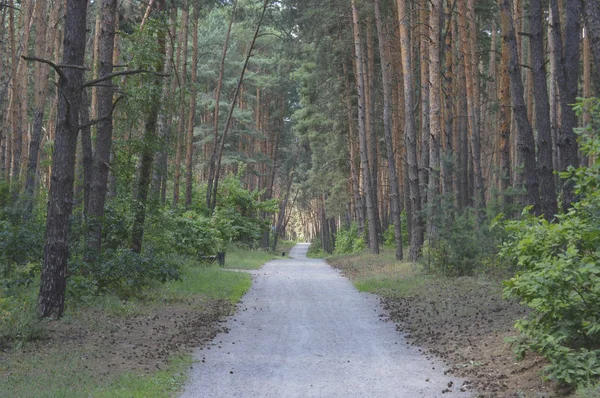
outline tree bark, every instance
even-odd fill
[[[97,92],[97,116],[98,120],[89,196],[89,204],[87,218],[88,225],[87,242],[88,254],[86,258],[90,261],[95,261],[101,250],[102,228],[105,202],[108,184],[108,179],[113,129],[113,121],[112,114],[114,89],[113,88],[112,79],[108,79],[96,88]],[[117,0],[102,0],[101,11],[101,31],[97,37],[99,41],[98,66],[98,78],[104,78],[113,72],[113,60],[117,5]]]
[[[511,185],[511,151],[510,147],[511,123],[510,83],[510,78],[508,69],[510,60],[510,52],[507,43],[502,41],[502,59],[499,90],[500,96],[499,121],[500,125],[500,181],[500,190],[503,196],[502,208],[505,213],[509,212],[512,205],[512,195],[508,192]]]
[[[543,36],[542,23],[543,13],[541,0],[531,0],[529,8],[530,22],[530,53],[532,72],[533,87],[535,99],[535,113],[537,136],[537,160],[541,205],[541,212],[548,221],[552,220],[554,215],[558,212],[552,162],[552,144],[550,118],[550,107],[548,98],[547,77],[546,73]]]
[[[361,40],[360,24],[356,0],[352,0],[351,5],[352,9],[353,23],[354,49],[355,53],[357,76],[358,108],[359,142],[361,162],[361,170],[363,177],[363,186],[367,212],[369,236],[369,246],[374,254],[379,254],[379,243],[377,227],[376,206],[373,199],[372,191],[371,170],[369,166],[367,138],[366,117],[365,80],[365,73],[363,69],[363,52]]]
[[[79,124],[79,114],[84,70],[77,68],[64,68],[58,84],[59,98],[57,116],[57,125],[54,154],[52,164],[52,180],[49,196],[45,243],[40,290],[38,298],[38,311],[40,316],[59,318],[63,314],[66,284],[67,264],[69,252],[69,220],[72,210],[76,147]],[[85,50],[87,0],[67,0],[64,27],[63,65],[83,65]]]
[[[524,186],[526,190],[525,204],[533,207],[533,214],[540,214],[539,188],[536,168],[535,149],[535,145],[533,133],[527,114],[527,110],[524,100],[524,91],[519,62],[517,43],[514,27],[514,22],[510,4],[510,0],[498,0],[502,14],[501,18],[502,24],[503,38],[508,48],[510,56],[508,67],[510,76],[511,100],[514,114],[518,128],[518,133],[517,144],[523,163],[523,168]]]
[[[584,0],[584,13],[586,29],[586,34],[588,35],[590,43],[590,48],[594,59],[595,71],[595,79],[600,79],[600,2],[597,0]]]
[[[413,108],[414,104],[413,93],[412,67],[411,56],[411,42],[409,34],[410,29],[407,8],[408,0],[397,0],[398,10],[398,18],[400,26],[400,39],[404,90],[405,98],[405,141],[407,156],[408,175],[409,183],[410,209],[412,214],[407,213],[407,217],[412,217],[410,240],[410,246],[409,259],[414,262],[418,259],[423,242],[423,237],[424,233],[421,212],[421,201],[419,187],[415,119]]]
[[[394,225],[394,234],[396,250],[395,255],[397,260],[401,260],[403,255],[400,210],[400,198],[398,177],[397,173],[392,135],[392,105],[393,101],[392,96],[392,65],[389,56],[389,49],[385,47],[388,42],[385,38],[385,34],[380,9],[379,0],[375,0],[374,2],[377,32],[378,32],[379,51],[381,60],[382,68],[383,88],[384,94],[383,98],[384,104],[383,113],[384,133],[387,151],[388,171],[390,186],[390,192],[392,220]]]
[[[174,179],[173,205],[177,205],[179,201],[179,196],[181,172],[182,142],[184,138],[185,122],[185,99],[187,70],[188,48],[189,0],[185,0],[181,18],[181,23],[182,29],[180,39],[180,46],[182,47],[181,58],[181,73],[179,77],[180,82],[179,115],[179,121],[177,131],[177,137],[175,141],[176,149]]]
[[[196,87],[197,79],[198,57],[198,38],[199,6],[198,2],[195,2],[193,8],[193,23],[192,56],[190,91],[190,99],[188,120],[187,124],[186,155],[186,198],[185,200],[186,208],[190,208],[192,203],[192,189],[193,175],[192,171],[193,163],[193,155],[194,147],[193,143],[196,106]]]

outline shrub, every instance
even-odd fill
[[[358,232],[358,228],[356,223],[352,223],[349,228],[339,230],[336,236],[334,254],[338,255],[341,254],[349,254],[357,252],[363,250],[365,246],[365,243],[363,238],[359,236]]]
[[[486,225],[481,226],[474,211],[467,211],[462,215],[458,216],[451,222],[442,223],[443,227],[438,229],[438,235],[433,239],[427,240],[423,247],[421,260],[427,269],[434,272],[450,276],[472,275],[476,268],[485,263],[489,262],[490,257],[495,256],[496,236]]]
[[[180,279],[178,263],[167,261],[149,251],[142,254],[138,254],[128,249],[119,249],[117,250],[108,250],[103,253],[97,262],[89,264],[80,260],[71,262],[70,267],[70,276],[68,280],[68,289],[71,296],[78,299],[82,299],[89,295],[112,293],[116,294],[119,298],[124,299],[142,295],[145,290],[156,284]]]
[[[569,385],[586,383],[600,376],[600,189],[600,140],[597,133],[589,128],[580,132],[580,144],[582,151],[596,161],[590,167],[572,168],[562,176],[570,178],[580,199],[566,214],[558,215],[555,223],[549,223],[541,218],[530,216],[526,211],[522,220],[505,222],[503,227],[509,236],[499,252],[502,258],[517,265],[520,270],[516,276],[505,282],[504,296],[517,298],[532,309],[531,315],[515,323],[521,335],[515,342],[516,349],[522,356],[528,348],[540,352],[548,358],[551,364],[546,369],[548,377]],[[598,123],[600,112],[600,102],[595,100],[589,105]]]

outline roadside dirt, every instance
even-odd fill
[[[425,348],[426,354],[442,358],[449,367],[448,373],[469,379],[471,391],[477,391],[480,397],[536,397],[565,397],[570,392],[559,389],[555,384],[541,379],[542,370],[546,363],[544,359],[534,354],[528,354],[524,360],[518,362],[505,338],[516,335],[513,326],[516,320],[526,314],[526,309],[517,303],[501,299],[501,278],[466,277],[450,279],[430,277],[416,291],[404,297],[383,292],[381,300],[392,321],[397,324],[397,329],[406,334],[410,344]],[[351,279],[358,277],[355,265],[335,260],[333,265]]]
[[[122,316],[109,316],[99,310],[83,310],[76,320],[52,322],[47,327],[47,335],[44,340],[29,344],[15,355],[24,355],[34,351],[38,353],[74,350],[84,353],[86,361],[85,367],[96,374],[99,378],[105,378],[131,371],[148,372],[163,368],[167,363],[169,357],[175,354],[189,352],[192,348],[203,346],[226,327],[221,323],[234,307],[229,302],[205,300],[201,302],[194,301],[180,302],[152,309],[144,308],[144,315]],[[3,357],[10,358],[11,352],[6,352]]]

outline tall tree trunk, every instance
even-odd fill
[[[536,168],[535,149],[535,145],[533,133],[527,114],[527,110],[524,100],[524,91],[519,62],[517,43],[515,33],[513,16],[510,4],[510,0],[498,0],[502,14],[501,18],[502,24],[503,38],[508,48],[510,55],[508,67],[510,76],[511,100],[514,114],[518,128],[518,136],[517,143],[523,164],[523,168],[524,186],[526,190],[525,204],[533,207],[533,214],[540,214],[539,188]]]
[[[198,2],[195,2],[193,8],[193,37],[192,41],[193,45],[192,52],[191,78],[190,85],[190,98],[186,145],[186,198],[185,200],[186,208],[190,208],[192,203],[192,189],[193,175],[192,171],[193,161],[193,153],[194,145],[193,141],[194,135],[196,104],[196,87],[197,79],[198,57],[198,38],[199,6]]]
[[[424,233],[421,212],[421,201],[419,187],[415,119],[413,108],[414,104],[413,93],[412,66],[410,48],[411,50],[411,42],[409,34],[408,4],[408,0],[397,0],[400,29],[401,55],[402,60],[403,80],[405,99],[405,143],[406,147],[411,211],[407,216],[412,218],[409,259],[412,261],[417,261],[423,242],[423,237]]]
[[[428,8],[429,0],[419,0],[419,45],[420,95],[419,101],[420,105],[420,134],[421,142],[419,164],[419,178],[421,200],[425,208],[428,203],[428,185],[430,168],[430,101],[429,48],[430,35],[429,28],[429,13]]]
[[[256,40],[259,34],[262,24],[269,2],[269,0],[264,0],[261,14],[255,30],[254,35],[250,44],[240,76],[230,107],[223,133],[220,142],[216,162],[214,180],[211,197],[212,201],[209,207],[210,211],[214,211],[216,204],[219,180],[221,168],[221,161],[226,141],[233,117],[233,113],[239,96],[249,61],[255,46]]]
[[[388,169],[390,188],[390,195],[392,211],[392,219],[394,226],[394,234],[396,250],[396,259],[401,260],[403,255],[400,210],[400,198],[398,177],[397,173],[394,150],[392,135],[392,105],[393,101],[392,96],[392,65],[389,57],[390,49],[386,47],[387,39],[386,41],[380,10],[379,0],[375,0],[374,4],[378,36],[380,59],[381,57],[384,98],[383,118],[385,139],[387,151]]]
[[[354,118],[352,114],[352,103],[350,91],[350,80],[348,74],[348,67],[346,63],[343,63],[344,82],[348,127],[348,138],[349,152],[350,170],[357,217],[359,237],[364,235],[365,219],[365,207],[363,203],[363,198],[360,194],[359,174],[356,168],[355,153],[355,139],[356,135],[355,131]]]
[[[537,160],[541,205],[541,211],[545,218],[550,221],[558,211],[552,161],[552,144],[550,118],[550,110],[547,85],[542,24],[543,13],[541,0],[531,0],[529,8],[530,22],[530,44],[533,87],[535,98],[535,112],[537,135]]]
[[[113,129],[113,121],[112,114],[114,89],[113,89],[112,79],[105,80],[97,88],[97,101],[98,121],[89,197],[87,247],[89,251],[87,259],[94,261],[100,253],[101,247],[103,216],[108,183],[108,179]],[[113,61],[117,0],[102,0],[101,16],[102,22],[99,36],[98,75],[101,80],[113,72]]]
[[[594,59],[595,73],[595,79],[600,79],[600,2],[597,0],[584,0],[584,13],[586,29],[586,33],[589,38],[591,51]]]
[[[46,228],[46,238],[38,303],[38,311],[41,317],[51,317],[58,318],[63,314],[66,284],[67,266],[69,251],[68,237],[69,233],[69,220],[72,210],[76,147],[79,124],[79,115],[84,69],[80,68],[63,68],[61,72],[58,88],[59,98],[57,116],[57,127],[52,165],[52,182],[50,188]],[[83,65],[85,50],[87,0],[66,0],[66,8],[64,30],[63,64],[81,66]]]
[[[434,238],[437,233],[437,226],[441,204],[440,191],[440,149],[441,125],[441,97],[442,85],[440,69],[440,46],[441,28],[442,0],[431,0],[431,7],[430,18],[428,23],[430,40],[429,51],[429,65],[430,71],[429,75],[431,80],[430,97],[430,165],[429,186],[428,190],[429,221],[428,231],[429,239]]]
[[[503,211],[507,214],[512,204],[512,196],[509,191],[511,184],[511,158],[510,153],[511,117],[510,82],[509,70],[510,56],[510,51],[507,43],[502,41],[502,60],[500,76],[499,94],[500,98],[499,118],[500,128],[500,171],[501,177],[500,190],[503,196]]]
[[[351,7],[352,7],[353,25],[354,45],[357,74],[356,78],[357,82],[358,101],[359,135],[359,142],[361,162],[361,170],[363,177],[363,186],[367,212],[369,236],[369,245],[373,254],[379,254],[379,244],[377,227],[376,204],[373,197],[372,192],[371,170],[369,166],[368,155],[369,148],[367,144],[366,111],[365,86],[365,72],[363,69],[363,52],[361,40],[360,24],[356,0],[352,0]]]
[[[207,182],[206,203],[208,208],[210,208],[212,201],[212,188],[218,153],[218,139],[220,102],[220,98],[224,77],[225,61],[228,50],[230,35],[237,7],[237,0],[234,0],[231,13],[222,53],[219,70],[219,76],[216,89],[215,98],[215,106],[213,116],[213,137],[212,152],[209,165],[209,172]]]
[[[469,135],[471,144],[471,152],[473,157],[474,175],[474,186],[476,194],[476,207],[482,212],[486,205],[485,196],[485,189],[483,181],[483,174],[481,166],[481,150],[479,124],[478,122],[479,104],[478,92],[476,75],[478,74],[477,59],[474,43],[476,31],[474,29],[475,24],[474,17],[474,9],[471,10],[471,19],[467,22],[467,9],[472,7],[473,0],[469,0],[469,7],[467,7],[467,0],[458,0],[459,8],[459,32],[461,49],[464,53],[464,59],[468,122]],[[471,35],[469,37],[468,29]]]
[[[156,75],[153,83],[156,87],[151,100],[152,107],[149,111],[145,122],[143,138],[144,144],[142,148],[139,177],[137,187],[136,199],[134,203],[131,250],[137,253],[141,253],[143,240],[148,193],[151,180],[153,157],[154,159],[154,150],[151,144],[156,140],[156,135],[158,116],[161,105],[162,84],[167,84],[162,77]],[[158,75],[164,71],[164,63],[166,52],[165,33],[159,31],[157,41],[159,46],[160,56],[156,62],[155,69]],[[166,0],[158,0],[156,6],[156,11],[160,13],[165,9],[165,4]]]
[[[450,205],[454,200],[452,193],[453,193],[456,168],[454,165],[455,161],[454,134],[453,128],[454,120],[454,111],[452,94],[454,77],[453,73],[452,30],[452,0],[448,0],[446,3],[445,15],[447,19],[447,30],[445,33],[445,41],[444,45],[445,57],[444,86],[444,119],[445,123],[444,128],[444,154],[441,171],[442,175],[443,191],[443,195]]]
[[[179,196],[181,172],[182,144],[184,138],[185,122],[185,99],[187,71],[188,47],[189,2],[189,0],[185,0],[181,18],[181,25],[182,27],[180,39],[181,53],[181,72],[179,78],[180,84],[179,88],[180,92],[179,105],[179,121],[177,131],[177,138],[175,141],[176,149],[174,179],[173,205],[177,205],[179,201]]]

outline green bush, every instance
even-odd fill
[[[532,309],[531,314],[517,322],[516,326],[522,335],[515,341],[517,350],[522,355],[528,348],[537,351],[548,357],[550,364],[546,369],[548,377],[569,385],[587,383],[600,376],[600,162],[600,140],[595,130],[589,128],[580,133],[580,146],[583,152],[596,161],[591,166],[571,169],[562,176],[571,178],[580,199],[566,214],[558,215],[555,223],[549,223],[541,218],[530,216],[526,212],[522,220],[505,222],[504,228],[508,235],[499,253],[503,259],[516,265],[520,270],[516,276],[505,282],[504,296],[516,298]],[[599,122],[600,102],[595,101],[588,105],[595,116],[595,122]]]
[[[388,227],[384,233],[384,247],[390,249],[395,249],[395,235],[394,226],[392,222]],[[401,232],[402,238],[402,242],[403,246],[408,245],[408,233],[406,216],[406,212],[404,210],[401,214],[401,222],[402,228]]]
[[[364,239],[358,233],[358,228],[356,223],[352,223],[349,228],[341,229],[337,232],[335,244],[334,254],[338,255],[341,254],[349,254],[353,253],[358,252],[364,249],[365,245]]]
[[[486,225],[482,225],[474,211],[466,211],[463,215],[458,216],[451,222],[443,223],[435,238],[427,240],[423,246],[421,260],[427,269],[433,272],[451,276],[471,275],[478,267],[489,262],[496,252],[496,237],[494,232],[489,230]]]
[[[38,340],[44,337],[46,330],[42,321],[37,317],[35,298],[33,297],[18,295],[14,296],[10,295],[4,295],[0,289],[0,348],[11,344],[18,347],[28,341]]]
[[[157,284],[179,279],[179,263],[166,261],[159,256],[155,256],[151,251],[142,254],[138,254],[128,249],[111,250],[104,251],[97,262],[90,264],[83,261],[72,261],[69,267],[70,271],[68,282],[68,289],[71,296],[80,299],[88,295],[115,293],[119,298],[124,299],[142,295],[145,290]]]

